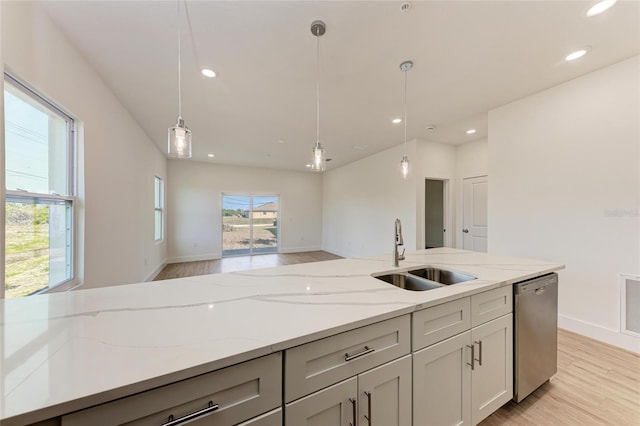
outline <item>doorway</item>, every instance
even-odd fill
[[[488,244],[488,176],[475,177],[463,179],[463,219],[462,240],[464,249],[483,252],[487,252]]]
[[[445,235],[446,229],[445,220],[446,196],[445,189],[446,185],[444,180],[432,179],[425,179],[425,225],[424,229],[425,235],[425,248],[445,247]]]
[[[223,194],[222,231],[222,257],[271,253],[278,253],[279,228],[278,224],[279,210],[279,196],[262,195],[260,196]]]

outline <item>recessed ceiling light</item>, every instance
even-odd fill
[[[614,5],[617,1],[618,0],[604,0],[597,3],[589,9],[586,13],[586,17],[591,17],[602,13],[607,10]]]
[[[577,59],[583,56],[587,53],[588,48],[583,48],[572,52],[565,57],[565,61],[572,61]]]
[[[311,166],[311,164],[306,164],[305,167],[310,168]]]
[[[212,158],[216,155],[212,154],[208,154],[207,156],[211,158]]]
[[[368,146],[363,144],[355,144],[357,145],[352,145],[352,148],[356,150],[364,150],[368,148]]]
[[[201,69],[201,73],[205,76],[211,78],[216,77],[216,72],[209,68],[207,68],[206,67]]]
[[[400,118],[394,118],[392,121],[393,124],[398,124],[402,122],[402,119]]]
[[[468,135],[474,134],[476,133],[476,129],[468,129],[466,132],[466,134],[470,134]]]
[[[280,139],[276,141],[278,144],[284,144],[285,142],[284,140]]]

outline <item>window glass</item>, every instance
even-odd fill
[[[5,121],[6,189],[5,206],[6,210],[5,227],[5,282],[4,297],[16,297],[28,295],[73,279],[73,219],[74,215],[73,168],[70,161],[73,145],[73,120],[48,101],[40,97],[26,86],[5,75]]]
[[[154,187],[154,191],[155,223],[155,241],[159,241],[163,239],[163,211],[164,205],[163,184],[163,180],[159,177],[155,175]]]

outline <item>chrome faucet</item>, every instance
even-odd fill
[[[398,267],[400,260],[405,260],[404,252],[405,253],[404,247],[401,255],[400,253],[399,255],[398,246],[403,246],[404,243],[403,240],[401,223],[400,219],[396,218],[394,226],[394,239],[393,262],[393,266]]]

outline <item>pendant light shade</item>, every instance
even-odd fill
[[[168,156],[175,158],[192,158],[192,135],[190,130],[185,126],[181,111],[181,47],[180,0],[178,3],[178,118],[175,126],[169,127],[168,132]]]
[[[320,38],[326,31],[326,26],[324,22],[318,20],[311,23],[311,32],[317,39],[317,73],[316,96],[316,143],[313,148],[313,152],[311,164],[311,170],[317,172],[322,172],[326,170],[326,152],[320,142],[320,47],[319,49]]]
[[[169,156],[177,158],[191,158],[192,156],[191,146],[192,136],[191,130],[184,125],[184,121],[180,116],[176,125],[168,129],[168,152]]]
[[[400,70],[405,74],[404,79],[404,141],[403,156],[400,163],[401,169],[401,175],[403,179],[408,179],[410,171],[410,163],[407,154],[407,75],[408,71],[412,69],[413,65],[413,61],[405,61],[400,64]]]

